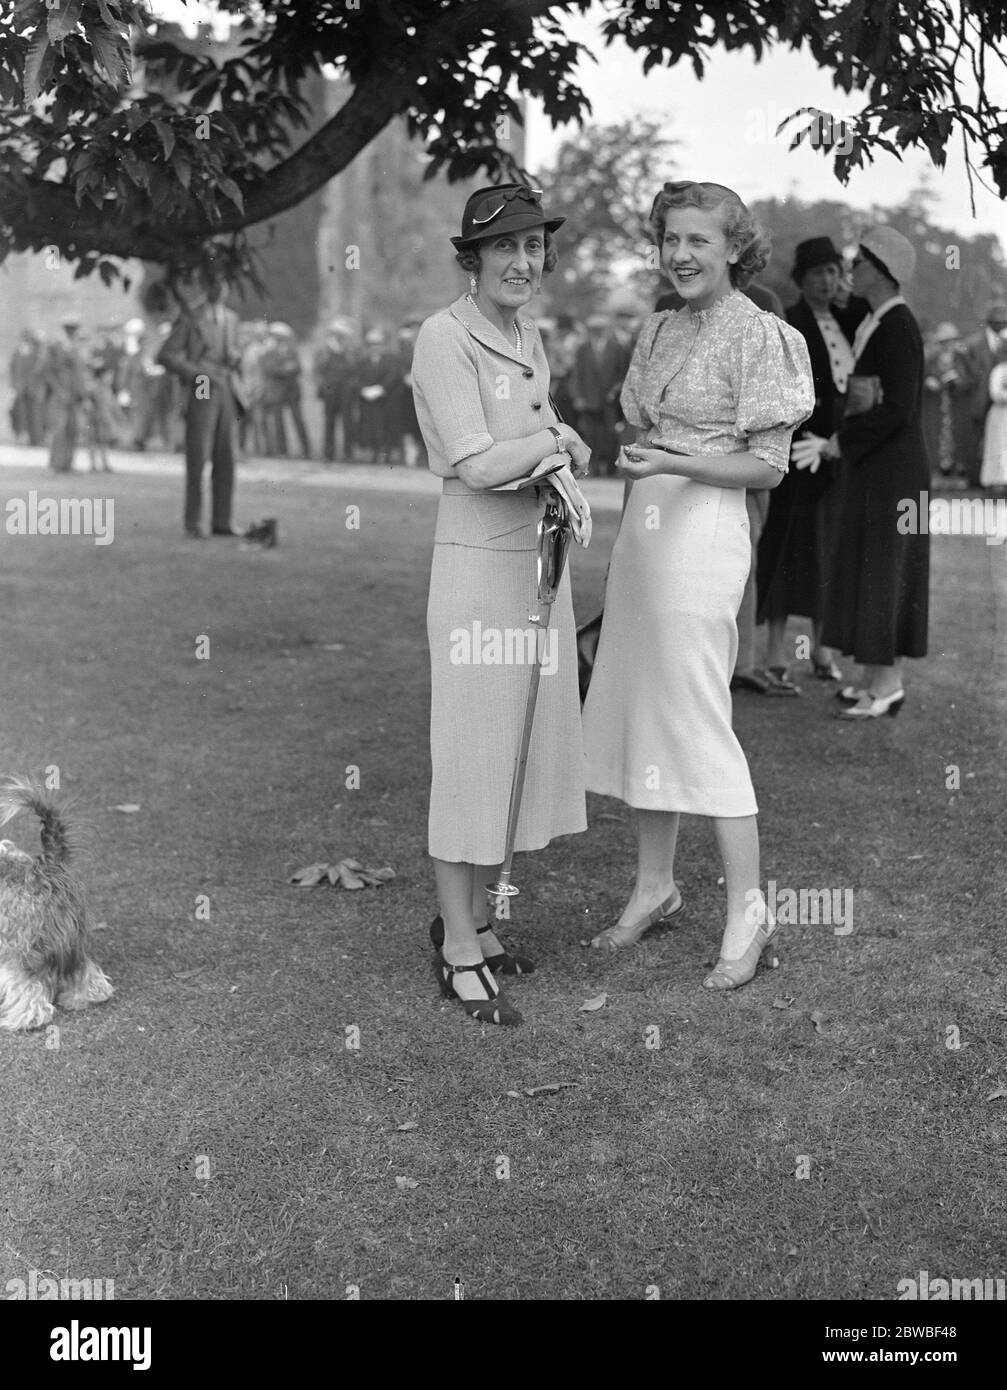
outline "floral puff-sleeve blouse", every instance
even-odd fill
[[[814,387],[807,345],[801,332],[771,313],[761,310],[737,289],[704,310],[691,311],[688,307],[652,314],[643,325],[620,397],[626,418],[644,432],[639,441],[695,455],[714,455],[749,451],[783,473],[787,471],[792,434],[814,411]]]

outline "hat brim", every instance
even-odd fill
[[[815,257],[805,262],[795,263],[791,273],[791,278],[799,285],[807,273],[813,269],[828,265],[835,265],[841,269],[843,264],[843,257],[838,254],[825,256]]]
[[[466,236],[452,236],[450,239],[453,246],[458,249],[514,232],[528,230],[535,227],[544,226],[546,231],[553,233],[566,221],[565,217],[544,219],[531,213],[517,212],[509,216],[505,216],[499,222]]]

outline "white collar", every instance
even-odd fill
[[[869,317],[878,320],[890,309],[897,305],[907,303],[901,294],[896,294],[885,301],[874,310]]]

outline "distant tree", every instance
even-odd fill
[[[553,163],[539,174],[537,181],[546,193],[545,204],[550,212],[567,217],[561,233],[561,259],[556,272],[546,283],[552,312],[569,312],[580,319],[602,304],[617,280],[642,283],[648,290],[655,276],[641,264],[641,252],[647,240],[647,215],[657,182],[673,175],[672,152],[676,142],[666,134],[663,123],[640,115],[609,125],[588,125],[560,145]]]
[[[884,222],[903,232],[912,242],[917,252],[917,269],[905,292],[918,318],[928,328],[942,321],[956,321],[960,327],[973,326],[982,319],[992,292],[1007,293],[1007,268],[998,238],[987,233],[965,237],[940,225],[934,209],[936,198],[925,182],[914,190],[901,205],[865,209],[852,208],[847,204],[828,200],[807,203],[793,197],[763,200],[752,205],[753,211],[773,234],[773,257],[759,279],[779,294],[786,306],[796,301],[798,290],[790,275],[797,243],[809,237],[829,235],[841,251],[855,248],[859,233],[875,222]]]
[[[136,257],[162,263],[198,258],[209,239],[234,238],[237,265],[242,231],[301,203],[349,164],[393,118],[402,114],[429,151],[431,173],[444,169],[450,178],[519,173],[500,134],[519,118],[518,94],[538,97],[553,124],[584,119],[589,107],[573,75],[584,49],[567,32],[569,16],[590,10],[591,0],[216,0],[216,11],[237,18],[241,49],[220,61],[210,45],[196,53],[160,35],[140,0],[0,0],[0,254],[54,245],[85,274],[96,268],[109,279],[119,258]],[[878,152],[924,147],[939,166],[952,139],[963,138],[971,169],[983,167],[1002,195],[1007,195],[1007,111],[990,100],[985,68],[1003,62],[1007,0],[727,0],[689,5],[663,0],[599,0],[604,40],[622,39],[641,57],[644,70],[687,60],[701,77],[711,50],[724,47],[760,56],[770,46],[807,50],[843,91],[864,93],[868,104],[853,128],[839,129],[807,109],[792,128],[832,157],[840,181]],[[306,117],[305,80],[329,64],[351,84],[353,94],[325,124],[298,142],[290,130]],[[159,74],[159,82],[131,84],[137,59]]]

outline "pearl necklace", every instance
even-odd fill
[[[515,347],[516,354],[520,357],[523,357],[523,341],[519,325],[516,316],[514,323]],[[465,295],[466,300],[489,322],[488,318],[482,311],[471,293]]]

